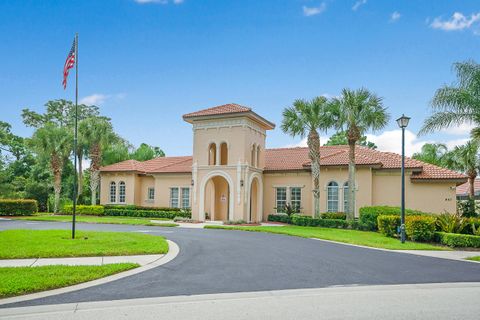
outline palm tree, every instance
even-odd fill
[[[114,135],[112,126],[108,119],[101,117],[91,117],[82,121],[79,126],[79,131],[88,148],[88,155],[90,159],[90,180],[91,204],[95,205],[97,200],[96,197],[98,187],[100,179],[100,175],[99,171],[102,161],[102,152],[106,145],[113,139]]]
[[[61,181],[64,165],[67,160],[72,150],[72,136],[70,130],[64,127],[57,126],[52,123],[47,123],[42,127],[37,129],[34,133],[29,143],[31,144],[36,153],[48,159],[49,160],[54,179],[54,191],[55,195],[54,208],[54,212],[57,213],[59,208],[61,189]]]
[[[425,120],[424,124],[419,133],[421,135],[447,128],[453,126],[457,126],[466,123],[472,123],[476,127],[473,131],[477,133],[476,138],[480,138],[480,65],[472,61],[457,63],[453,65],[458,80],[451,86],[446,85],[436,91],[431,103],[432,108],[434,113],[430,117]]]
[[[474,183],[477,176],[477,171],[480,165],[479,150],[480,152],[479,144],[475,141],[470,140],[464,145],[460,146],[456,146],[449,156],[447,165],[452,169],[464,172],[468,176],[469,188],[469,195],[470,199],[474,199],[475,194]]]
[[[427,143],[422,146],[421,151],[413,154],[411,158],[439,166],[447,166],[446,159],[448,156],[448,150],[445,144],[437,143]]]
[[[355,147],[357,143],[366,132],[370,130],[378,130],[384,128],[388,122],[389,116],[381,98],[366,89],[363,88],[356,90],[343,89],[340,97],[332,98],[331,105],[336,119],[335,124],[337,129],[346,130],[349,149],[349,200],[347,218],[353,221],[355,210],[355,195],[356,191],[355,184]]]
[[[320,138],[318,130],[326,130],[333,126],[333,120],[328,109],[328,102],[327,98],[321,96],[308,101],[300,99],[294,101],[293,106],[284,109],[283,114],[283,118],[281,128],[284,132],[290,134],[292,137],[299,136],[303,138],[307,135],[307,145],[309,149],[309,157],[311,161],[311,167],[313,183],[314,207],[314,213],[316,217],[320,217],[319,188],[320,164]]]

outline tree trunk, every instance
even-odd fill
[[[94,144],[90,149],[90,156],[91,160],[90,171],[90,180],[91,200],[91,204],[96,205],[97,200],[96,196],[99,184],[100,178],[99,170],[101,161],[101,149],[99,144]]]
[[[347,220],[354,220],[355,210],[355,197],[356,193],[355,178],[355,141],[349,141],[349,159],[348,174],[349,172],[348,179],[349,205],[349,209],[347,213]]]
[[[320,193],[319,188],[320,166],[320,138],[316,130],[311,130],[308,135],[307,144],[309,148],[309,157],[311,161],[311,167],[313,183],[314,208],[314,216],[318,218],[320,217],[320,204],[319,199]]]
[[[78,182],[77,199],[78,201],[78,196],[79,198],[83,191],[83,170],[82,166],[83,152],[80,150],[78,150],[77,159],[78,157]]]
[[[51,165],[53,173],[54,179],[54,213],[58,213],[59,211],[60,202],[61,186],[61,180],[63,168],[63,163],[56,155],[52,155],[51,160]]]
[[[474,200],[475,198],[475,189],[474,185],[477,174],[476,171],[470,171],[469,173],[468,171],[469,187],[469,195],[470,199]]]

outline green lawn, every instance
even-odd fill
[[[480,262],[480,256],[475,256],[471,257],[468,257],[467,260],[478,261]]]
[[[80,283],[100,278],[138,267],[138,264],[128,263],[122,263],[120,264],[110,264],[99,266],[65,266],[61,265],[32,267],[8,267],[0,268],[0,298],[3,298],[52,289],[69,286]]]
[[[175,227],[179,224],[165,222],[160,224],[158,223],[152,223],[151,220],[167,221],[170,219],[160,218],[148,218],[126,217],[100,216],[95,216],[77,215],[75,221],[85,223],[122,224],[137,225],[154,226],[171,227]],[[39,214],[33,216],[15,217],[15,219],[23,220],[38,221],[49,221],[68,222],[72,222],[72,216],[64,215]]]
[[[372,247],[396,250],[451,250],[449,248],[425,243],[407,242],[403,244],[397,239],[386,237],[376,232],[369,232],[363,231],[328,228],[313,227],[291,226],[274,227],[264,226],[251,226],[253,227],[243,226],[236,227],[230,226],[205,226],[205,228],[214,229],[240,230],[247,231],[275,233],[308,238],[315,238],[335,241]]]
[[[153,254],[163,254],[168,252],[168,244],[163,237],[131,232],[106,232],[78,231],[75,240],[71,240],[71,232],[68,230],[6,230],[0,232],[0,259],[33,258],[62,257],[99,256],[130,255]]]

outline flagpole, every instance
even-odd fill
[[[74,174],[73,197],[73,207],[72,228],[72,239],[75,239],[75,232],[76,214],[77,192],[78,175],[77,174],[77,154],[78,122],[78,32],[75,35],[75,57],[76,77],[75,100],[75,108],[74,131],[74,146],[73,150],[74,158]]]

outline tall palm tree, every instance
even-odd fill
[[[480,166],[480,162],[479,153],[480,149],[479,144],[475,141],[470,140],[464,145],[460,146],[456,146],[451,152],[449,156],[447,165],[452,169],[464,172],[468,176],[469,188],[469,198],[474,199],[475,194],[474,183],[478,173],[478,169]]]
[[[453,126],[457,126],[466,123],[472,123],[475,127],[474,132],[478,133],[476,138],[480,138],[480,65],[472,61],[467,61],[460,63],[456,63],[452,66],[456,73],[457,79],[456,83],[450,86],[446,85],[437,90],[431,102],[433,113],[430,117],[426,119],[419,133],[421,135],[447,128]]]
[[[348,220],[353,220],[355,211],[355,197],[356,193],[355,182],[355,147],[357,143],[366,132],[370,130],[378,130],[384,128],[388,122],[389,116],[381,98],[366,89],[362,88],[357,90],[343,89],[340,97],[332,98],[331,105],[336,119],[335,124],[337,129],[346,130],[349,149],[349,190],[349,202],[347,216]]]
[[[52,123],[48,123],[37,129],[34,133],[29,142],[37,154],[49,160],[54,179],[54,191],[55,195],[54,208],[54,212],[57,213],[59,209],[61,189],[61,180],[65,162],[67,161],[72,149],[72,136],[70,130],[64,127],[57,126]]]
[[[100,178],[99,170],[102,162],[102,152],[106,145],[113,139],[114,135],[112,126],[108,119],[101,117],[91,117],[82,121],[79,126],[79,131],[88,148],[88,156],[90,159],[90,180],[91,204],[95,205],[97,201],[96,196]]]
[[[412,158],[428,163],[433,164],[439,166],[447,166],[446,159],[448,156],[448,150],[445,144],[437,143],[427,143],[422,146],[421,151],[413,154]]]
[[[284,132],[290,134],[292,137],[299,136],[303,138],[307,135],[307,145],[309,149],[309,157],[311,161],[311,167],[313,183],[314,207],[314,213],[316,217],[320,217],[319,188],[320,166],[320,138],[318,130],[326,130],[333,126],[333,119],[330,115],[328,107],[328,102],[327,98],[320,96],[309,101],[300,99],[294,101],[292,106],[283,110],[283,118],[281,128]]]

